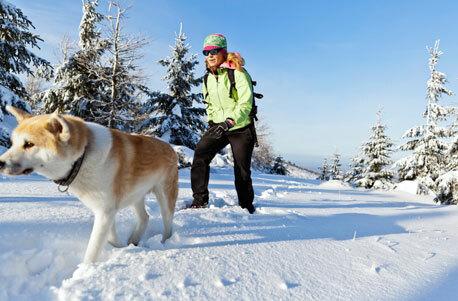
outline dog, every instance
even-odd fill
[[[55,181],[62,192],[67,190],[78,197],[94,214],[94,223],[84,258],[84,263],[91,263],[97,261],[102,248],[107,241],[116,248],[124,246],[118,239],[115,226],[115,215],[122,208],[132,206],[138,219],[136,226],[128,240],[128,244],[138,244],[147,227],[149,217],[145,209],[145,196],[150,192],[154,193],[159,204],[164,227],[162,237],[162,243],[171,237],[173,217],[178,193],[178,161],[176,153],[169,144],[153,137],[125,133],[93,123],[87,122],[77,117],[55,113],[33,116],[24,111],[9,105],[6,109],[16,118],[18,124],[12,133],[12,145],[0,158],[0,172],[10,175],[19,175],[35,172]]]

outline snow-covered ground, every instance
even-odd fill
[[[458,291],[458,209],[454,206],[436,206],[429,197],[421,197],[403,192],[375,192],[353,189],[338,182],[320,183],[316,180],[254,173],[253,177],[258,211],[253,216],[238,207],[231,169],[213,168],[211,182],[211,209],[180,210],[191,198],[189,169],[180,170],[180,196],[174,223],[174,235],[164,245],[160,243],[161,224],[157,205],[152,198],[147,204],[151,219],[146,235],[140,245],[117,249],[106,246],[101,262],[93,265],[80,265],[89,236],[93,219],[89,210],[73,197],[59,193],[53,183],[37,176],[13,178],[0,178],[0,300],[133,300],[454,300]],[[126,241],[135,218],[127,208],[118,215],[117,224],[122,240]]]

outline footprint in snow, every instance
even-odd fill
[[[379,274],[383,271],[387,271],[388,264],[384,263],[380,264],[376,263],[378,262],[372,261],[372,264],[370,268],[370,272],[374,274]]]
[[[179,211],[188,208],[189,208],[192,203],[193,199],[191,198],[181,198],[183,199],[178,199],[176,205],[176,209],[174,210]]]
[[[192,278],[188,276],[183,280],[183,282],[178,284],[178,286],[179,288],[192,287],[199,285],[200,283],[197,282]]]
[[[429,254],[428,252],[424,258],[424,261],[426,261],[436,256],[436,253],[432,252],[429,252]]]
[[[370,269],[371,272],[375,274],[379,274],[382,268],[382,267],[374,263],[373,263]]]
[[[288,196],[288,192],[286,191],[282,192],[281,192],[277,194],[279,196],[277,197],[284,198]]]
[[[260,198],[262,199],[266,199],[274,197],[276,197],[276,192],[275,190],[271,188],[272,189],[268,189],[262,192]]]
[[[399,242],[393,241],[388,240],[383,237],[378,237],[376,241],[376,242],[385,247],[392,252],[397,253],[397,250],[394,248],[399,245]]]
[[[280,289],[285,290],[292,289],[300,286],[300,284],[298,283],[287,281],[283,281],[281,282],[280,282],[278,286],[279,286]]]
[[[240,279],[228,278],[220,278],[222,279],[218,279],[215,281],[215,285],[218,287],[224,287],[232,285],[236,283]]]
[[[143,274],[139,276],[139,280],[144,281],[150,281],[154,280],[158,278],[163,275],[161,275],[153,272],[148,272],[145,274]]]
[[[209,207],[211,208],[213,207],[222,208],[228,205],[225,200],[224,198],[216,197],[209,200]]]
[[[26,263],[28,269],[31,274],[38,274],[46,269],[52,264],[54,257],[52,252],[48,250],[43,250],[33,255]]]

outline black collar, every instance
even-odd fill
[[[54,180],[55,183],[59,185],[59,190],[59,191],[64,192],[68,191],[68,186],[72,183],[78,174],[86,154],[86,148],[83,153],[73,164],[71,169],[66,177],[58,180]],[[62,190],[60,188],[62,186],[66,186],[66,189]]]

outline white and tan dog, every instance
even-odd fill
[[[150,137],[128,134],[92,123],[86,122],[79,118],[67,115],[52,114],[33,116],[14,107],[7,107],[8,111],[16,117],[18,125],[12,134],[12,147],[0,157],[0,172],[14,176],[34,171],[65,186],[93,211],[95,218],[84,260],[87,263],[96,261],[106,241],[117,247],[122,246],[117,237],[115,226],[115,215],[119,209],[132,205],[138,217],[138,222],[127,243],[137,245],[146,229],[149,217],[145,209],[144,196],[150,192],[154,193],[160,206],[164,227],[162,243],[172,235],[172,222],[178,191],[178,179],[177,156],[171,146],[160,140]]]

